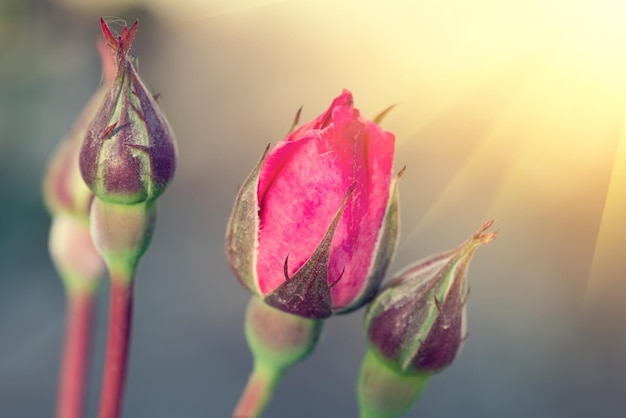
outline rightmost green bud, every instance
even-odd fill
[[[485,232],[494,222],[489,220],[465,242],[454,250],[426,258],[407,268],[384,286],[370,305],[365,315],[365,323],[368,345],[367,353],[362,365],[358,386],[360,418],[395,418],[404,416],[418,399],[430,376],[441,371],[451,364],[461,349],[466,336],[466,304],[469,291],[466,271],[476,249],[496,238],[497,232]]]

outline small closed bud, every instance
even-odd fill
[[[496,233],[483,233],[493,222],[488,222],[466,242],[454,250],[424,259],[402,273],[383,289],[368,309],[365,320],[369,344],[377,349],[381,356],[390,360],[401,370],[421,372],[438,372],[450,364],[460,350],[465,334],[465,304],[467,300],[468,290],[466,275],[468,265],[477,247],[491,241],[496,237]]]
[[[107,43],[115,55],[116,67],[115,79],[94,119],[87,130],[80,154],[80,171],[85,182],[96,196],[111,203],[132,204],[153,200],[161,194],[174,175],[176,163],[176,150],[174,134],[166,118],[153,97],[142,82],[129,57],[128,53],[136,34],[138,21],[129,29],[125,26],[120,35],[115,37],[106,22],[101,18],[101,28]]]
[[[467,268],[477,247],[492,241],[496,236],[496,232],[484,233],[494,222],[490,221],[485,224],[466,242],[454,250],[426,258],[407,269],[384,287],[368,308],[365,318],[368,346],[367,354],[362,366],[358,387],[361,418],[394,418],[403,416],[420,395],[429,377],[450,365],[458,354],[466,337],[466,305],[469,288],[467,282]]]

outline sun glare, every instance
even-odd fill
[[[522,196],[539,201],[568,201],[574,197],[581,207],[592,206],[598,202],[577,195],[584,186],[590,189],[590,184],[603,184],[608,191],[605,200],[593,254],[585,299],[587,305],[598,304],[625,275],[620,258],[626,241],[626,1],[570,1],[527,2],[521,6],[517,18],[512,14],[504,14],[500,2],[480,1],[472,3],[476,9],[455,21],[455,31],[469,33],[467,54],[485,57],[479,67],[472,61],[459,62],[458,72],[445,74],[456,93],[438,97],[440,102],[422,115],[416,135],[434,119],[445,117],[447,112],[475,90],[480,90],[485,97],[506,90],[506,102],[490,123],[490,128],[480,130],[481,138],[471,138],[460,133],[458,139],[470,141],[472,146],[417,225],[407,234],[405,241],[417,239],[426,227],[450,217],[455,209],[478,184],[494,191],[490,196],[483,196],[475,215],[485,219],[498,215],[504,207],[523,207]],[[493,28],[497,18],[501,36],[498,42],[482,37],[476,28]],[[514,85],[503,85],[497,78],[513,66],[520,75]],[[429,57],[433,63],[443,60],[449,49],[442,45]],[[476,99],[471,111],[480,114],[480,107],[492,105]],[[457,122],[453,114],[448,123]]]

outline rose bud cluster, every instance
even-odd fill
[[[363,365],[359,382],[359,399],[363,416],[380,417],[400,417],[407,411],[420,394],[429,376],[442,370],[451,364],[459,352],[466,336],[466,304],[469,291],[467,280],[467,269],[475,251],[481,245],[490,242],[497,236],[495,232],[485,233],[494,221],[488,221],[466,242],[454,250],[426,258],[405,270],[383,288],[368,308],[365,318],[365,324],[368,342],[368,353]]]
[[[240,282],[268,304],[285,312],[312,319],[324,319],[335,313],[349,312],[369,302],[379,288],[395,249],[398,229],[397,178],[392,173],[395,137],[365,118],[353,106],[352,94],[345,89],[320,116],[293,131],[271,151],[264,154],[241,188],[228,225],[226,246],[229,263]]]
[[[80,154],[80,169],[84,181],[96,196],[105,201],[122,204],[133,204],[153,200],[161,194],[174,175],[176,160],[176,151],[174,133],[156,101],[140,79],[128,55],[137,31],[137,22],[129,29],[125,27],[119,36],[115,37],[105,21],[101,18],[101,27],[106,41],[115,56],[116,72],[114,82],[106,94],[104,101],[90,125],[85,136]]]

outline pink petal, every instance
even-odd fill
[[[335,308],[346,306],[357,297],[365,285],[379,232],[388,202],[393,163],[394,137],[375,124],[360,117],[358,110],[352,108],[352,94],[346,89],[322,115],[293,132],[270,153],[262,168],[258,187],[260,228],[257,262],[260,292],[267,295],[284,281],[283,265],[288,256],[288,275],[292,276],[313,253],[325,234],[350,187],[355,186],[333,237],[328,270],[329,284],[342,277],[332,289],[333,304]]]

